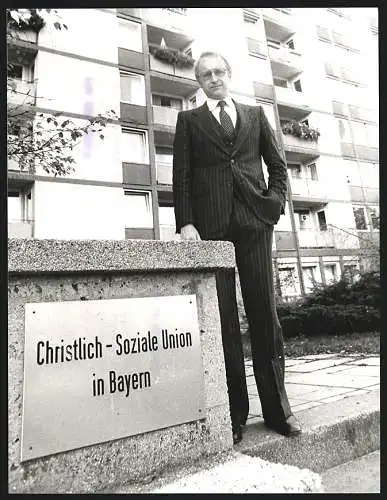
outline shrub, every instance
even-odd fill
[[[189,68],[193,67],[194,63],[194,59],[189,55],[177,50],[164,47],[158,47],[150,46],[150,52],[155,58],[168,63],[172,65],[175,65],[180,68]]]
[[[379,331],[380,327],[380,274],[375,272],[361,274],[359,280],[353,283],[345,275],[338,281],[330,285],[315,285],[313,293],[297,301],[288,303],[278,299],[277,304],[277,312],[282,327],[284,338],[300,336],[338,335],[347,333]],[[242,313],[241,318],[241,328],[245,336],[248,331],[246,316]]]

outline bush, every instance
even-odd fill
[[[299,335],[311,336],[320,335],[333,335],[345,333],[366,332],[379,330],[380,326],[380,277],[379,273],[372,272],[363,274],[357,282],[353,283],[345,277],[330,285],[316,285],[312,294],[294,303],[277,303],[277,311],[285,339]]]
[[[307,337],[325,335],[338,335],[348,333],[356,333],[379,331],[380,327],[380,274],[375,272],[363,273],[356,282],[352,282],[345,276],[338,281],[330,285],[315,285],[313,293],[297,301],[288,303],[278,299],[277,304],[277,312],[282,327],[284,338],[303,336]],[[245,314],[241,314],[241,328],[243,335],[247,335],[248,329]]]

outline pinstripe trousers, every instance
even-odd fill
[[[272,249],[273,227],[257,218],[245,213],[249,208],[238,199],[234,197],[234,206],[228,231],[220,240],[234,242],[236,260],[245,310],[249,327],[254,375],[265,421],[281,424],[292,414],[284,384],[284,352],[282,331],[276,311],[272,264]],[[227,381],[229,396],[231,420],[233,427],[245,424],[248,414],[249,406],[240,329],[237,307],[234,270],[220,270],[216,277],[217,289]],[[255,222],[251,223],[252,218]]]

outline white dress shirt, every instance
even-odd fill
[[[223,99],[217,99],[207,98],[207,105],[209,109],[213,115],[217,120],[220,124],[219,112],[220,114],[220,106],[218,106],[219,101],[222,100],[226,102],[224,109],[227,112],[231,119],[235,129],[237,117],[237,112],[232,98],[229,96]]]

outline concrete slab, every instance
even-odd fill
[[[380,357],[375,357],[371,356],[373,357],[366,357],[359,359],[352,360],[350,363],[352,364],[361,365],[369,365],[380,366]]]
[[[348,392],[337,394],[339,395],[332,396],[318,400],[323,404],[341,400],[350,397],[355,396],[359,396],[368,394],[369,391],[362,389],[356,389],[356,390]]]
[[[315,385],[311,384],[304,384],[291,382],[287,381],[286,384],[286,391],[289,398],[296,397],[294,398],[304,397],[304,395],[308,394],[315,391],[319,390],[319,387]]]
[[[325,471],[321,474],[324,489],[324,493],[380,493],[380,449],[371,453],[329,469]]]
[[[295,414],[301,411],[318,406],[322,404],[321,402],[315,401],[311,401],[309,402],[299,403],[293,402],[291,405],[292,409]]]
[[[344,369],[340,373],[344,375],[357,376],[362,376],[373,377],[380,378],[380,366],[373,365],[369,365],[365,366],[359,365],[353,366],[349,365],[345,365]],[[326,373],[331,373],[328,369]]]
[[[261,419],[249,419],[242,441],[233,448],[239,452],[284,464],[296,465],[301,468],[306,467],[314,471],[319,472],[351,460],[380,448],[380,399],[377,391],[370,391],[366,394],[361,394],[342,399],[339,404],[335,402],[323,404],[297,412],[297,417],[301,422],[303,429],[302,435],[292,438],[287,438],[272,431],[265,426]]]
[[[357,388],[364,388],[373,385],[372,378],[365,376],[353,376],[334,373],[335,374],[319,374],[318,376],[314,373],[301,374],[299,373],[295,374],[289,373],[285,376],[285,384],[288,384],[289,382],[319,385],[336,387]]]
[[[351,360],[348,358],[339,358],[337,359],[322,359],[318,360],[308,361],[299,365],[293,365],[286,370],[289,372],[299,372],[306,373],[315,371],[320,370],[326,368],[331,368],[337,366],[342,365]]]

